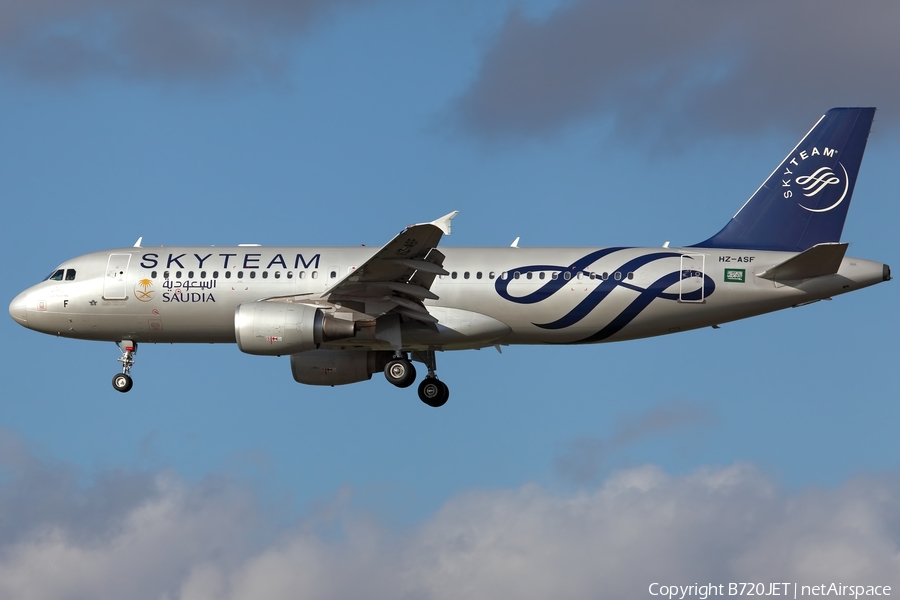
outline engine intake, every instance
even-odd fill
[[[238,346],[242,352],[258,355],[282,355],[308,351],[316,349],[320,343],[354,337],[355,329],[353,322],[334,318],[323,313],[321,309],[301,304],[267,301],[245,303],[238,305],[235,311],[235,335]]]

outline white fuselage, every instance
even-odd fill
[[[439,298],[425,300],[425,307],[439,321],[436,330],[415,322],[402,323],[403,350],[476,348],[500,344],[567,344],[625,340],[672,333],[731,321],[822,299],[879,283],[887,277],[883,264],[845,256],[836,274],[790,281],[774,281],[756,276],[794,255],[790,253],[748,250],[644,248],[442,248],[447,275],[437,276],[430,290]],[[235,343],[235,310],[240,304],[279,297],[316,306],[337,317],[360,319],[360,312],[343,314],[347,308],[327,300],[329,288],[349,276],[378,250],[370,247],[237,247],[191,247],[127,248],[87,254],[62,263],[60,280],[48,279],[24,291],[10,304],[10,313],[22,325],[41,332],[79,339],[157,343]],[[375,336],[327,343],[324,347],[390,349],[391,345]]]

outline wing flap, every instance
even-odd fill
[[[402,231],[366,261],[326,291],[322,298],[330,302],[353,303],[364,312],[363,318],[375,319],[390,312],[430,324],[436,322],[428,313],[423,301],[439,298],[430,288],[436,276],[449,274],[443,267],[444,255],[436,248],[442,236],[450,233],[450,222],[459,211],[455,211],[430,223],[411,225]]]

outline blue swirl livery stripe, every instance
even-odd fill
[[[551,330],[563,329],[578,323],[589,314],[619,286],[638,292],[638,296],[618,315],[600,331],[574,343],[587,343],[601,341],[617,333],[633,320],[657,298],[673,301],[698,301],[711,295],[715,289],[715,282],[704,273],[702,286],[693,291],[685,293],[670,293],[665,291],[691,274],[676,270],[661,277],[646,288],[641,288],[624,279],[618,280],[611,278],[602,281],[572,310],[555,321],[547,323],[533,323],[538,327]],[[514,278],[498,279],[495,285],[496,292],[505,299],[518,304],[533,304],[548,298],[572,282],[559,277],[548,282],[532,293],[519,297],[511,296],[507,287]],[[588,274],[585,269],[599,259],[624,249],[622,246],[594,251],[566,267],[555,265],[529,265],[510,270],[514,272],[525,273],[536,271],[552,271]],[[653,262],[667,258],[677,258],[683,255],[678,252],[656,252],[636,257],[614,270],[623,273],[633,272]]]
[[[682,300],[695,302],[711,295],[715,290],[715,283],[708,275],[704,274],[702,287],[688,293],[667,293],[665,290],[678,283],[684,275],[680,270],[663,276],[656,281],[647,288],[642,290],[633,286],[628,287],[640,292],[639,296],[633,300],[631,304],[602,329],[596,333],[574,343],[589,343],[602,341],[617,333],[633,320],[656,299],[660,298],[672,301]]]
[[[510,275],[507,279],[500,278],[496,280],[495,289],[502,298],[518,304],[533,304],[544,300],[557,292],[570,282],[561,276],[556,279],[552,279],[535,291],[525,296],[515,297],[508,293],[508,286],[513,279]],[[625,249],[624,247],[612,247],[593,252],[577,260],[569,266],[549,265],[531,265],[510,269],[510,273],[517,272],[521,274],[544,271],[557,272],[568,272],[574,275],[579,272],[586,273],[585,269],[596,261],[615,252]]]

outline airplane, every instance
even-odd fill
[[[416,382],[415,361],[428,370],[418,387],[418,397],[426,404],[436,408],[447,403],[450,388],[436,376],[436,352],[522,344],[585,344],[630,340],[702,328],[830,298],[892,279],[887,264],[844,256],[848,246],[840,238],[874,115],[875,108],[834,108],[823,115],[726,225],[707,240],[687,247],[518,247],[518,239],[509,247],[438,247],[443,235],[449,235],[456,210],[432,222],[408,226],[382,247],[265,247],[257,245],[194,247],[142,247],[140,237],[133,247],[94,252],[65,261],[43,281],[18,294],[8,308],[14,321],[32,330],[63,337],[118,343],[122,368],[113,379],[113,388],[123,393],[133,388],[131,373],[139,343],[236,343],[242,353],[289,357],[293,378],[301,384],[335,386],[368,380],[378,371],[400,389]]]

